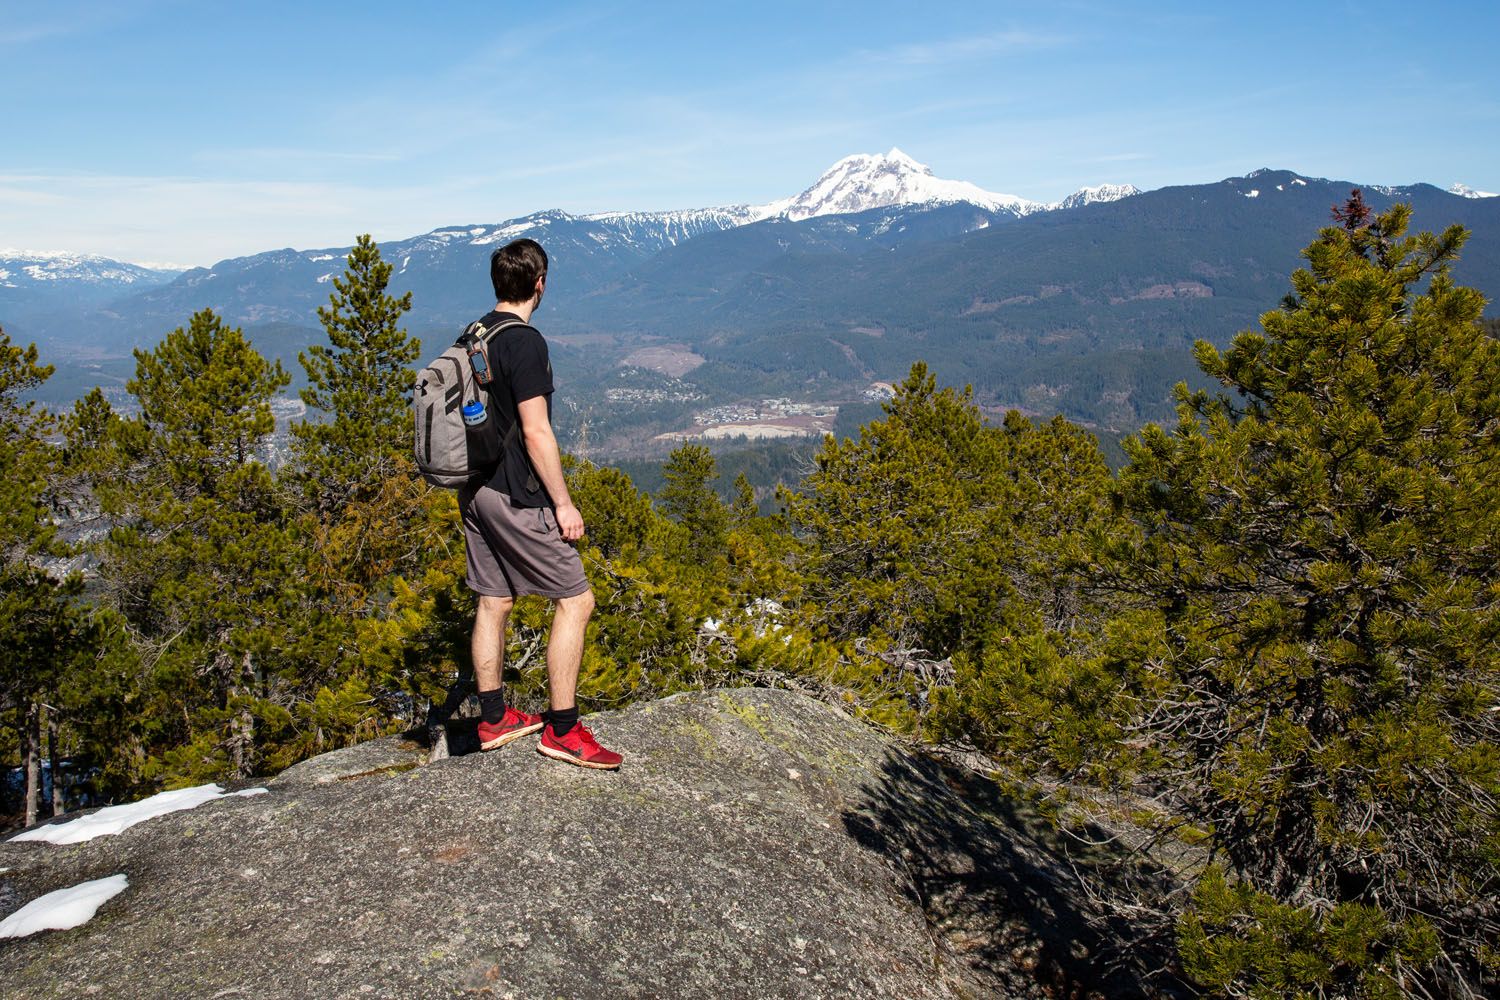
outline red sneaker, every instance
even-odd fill
[[[541,716],[519,711],[511,706],[507,706],[505,715],[499,723],[491,724],[481,721],[478,727],[480,750],[487,751],[499,748],[530,733],[534,733],[544,725]]]
[[[597,769],[618,769],[623,759],[621,755],[601,747],[587,728],[578,722],[562,737],[555,736],[550,725],[545,729],[537,747],[538,751],[544,755],[582,767]]]

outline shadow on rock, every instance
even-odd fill
[[[1094,905],[1073,866],[1099,873],[1114,871],[1117,877],[1140,878],[1140,872],[1119,875],[1133,863],[1124,849],[1083,848],[1067,843],[1046,818],[987,779],[928,759],[891,755],[882,764],[880,782],[866,788],[866,800],[843,816],[846,829],[862,845],[885,856],[910,887],[910,894],[926,915],[934,946],[945,972],[986,995],[1042,997],[1117,998],[1188,996],[1175,982],[1158,979],[1170,961],[1149,927],[1120,918],[1107,919]]]
[[[466,710],[477,701],[477,686],[472,672],[461,670],[446,691],[443,702],[434,701],[430,704],[424,723],[404,734],[405,738],[412,740],[427,748],[431,760],[462,756],[480,751],[480,743],[477,731],[479,719],[468,714]]]

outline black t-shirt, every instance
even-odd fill
[[[546,342],[540,333],[529,325],[511,325],[493,336],[489,343],[488,358],[492,379],[489,389],[490,408],[503,441],[513,425],[519,423],[518,404],[539,396],[545,396],[549,423],[552,415],[553,378]],[[513,505],[532,508],[553,506],[552,501],[531,466],[519,428],[508,446],[489,484],[492,488],[510,496]],[[487,328],[504,321],[520,319],[512,313],[492,311],[480,320]]]

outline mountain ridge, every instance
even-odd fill
[[[1400,199],[1414,205],[1413,231],[1461,223],[1474,230],[1454,277],[1494,298],[1500,290],[1500,199],[1470,199],[1431,185],[1369,186],[1262,167],[1236,178],[1076,202],[1065,210],[1017,213],[967,202],[902,204],[795,219],[762,206],[669,213],[604,213],[580,217],[554,208],[497,224],[448,226],[380,247],[393,268],[392,293],[413,293],[414,308],[404,321],[412,334],[434,344],[453,336],[487,304],[487,256],[496,244],[524,235],[541,240],[553,262],[543,322],[568,384],[558,426],[566,440],[570,420],[586,424],[602,455],[641,454],[663,435],[690,433],[714,407],[759,396],[857,404],[872,381],[895,382],[920,358],[945,382],[974,384],[981,405],[1047,415],[1060,412],[1087,425],[1123,431],[1170,416],[1171,385],[1197,376],[1189,347],[1198,338],[1222,345],[1283,297],[1300,252],[1357,185],[1377,211]],[[102,380],[121,403],[132,348],[148,348],[198,310],[211,307],[295,372],[298,351],[322,336],[316,318],[349,249],[282,249],[186,272],[174,280],[9,327],[12,334],[36,340],[47,358],[77,355],[81,328],[95,341],[96,368],[60,366],[47,398],[66,404]]]

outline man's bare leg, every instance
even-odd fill
[[[471,654],[477,689],[482,692],[498,690],[501,684],[507,622],[514,600],[510,598],[480,595],[471,640]]]
[[[542,718],[515,711],[506,706],[501,688],[506,626],[513,603],[513,598],[488,597],[480,595],[471,642],[471,651],[481,709],[481,719],[478,729],[481,750],[494,750],[542,727]]]
[[[548,641],[547,656],[549,683],[549,701],[552,709],[570,709],[576,707],[576,690],[587,624],[595,606],[595,600],[591,590],[586,590],[580,594],[556,600],[553,621]]]
[[[618,769],[622,760],[621,755],[600,746],[586,727],[579,722],[576,700],[576,690],[587,624],[595,605],[593,592],[587,590],[576,596],[557,600],[548,647],[548,664],[551,713],[537,750],[544,755],[582,767],[606,770]]]

